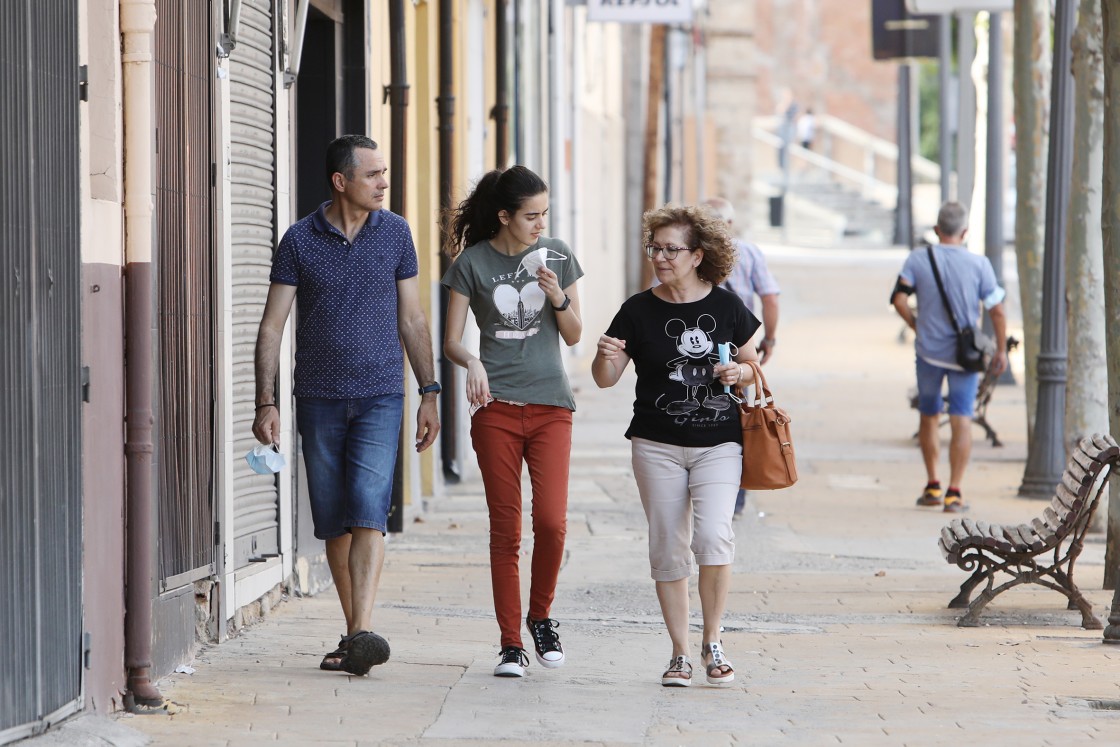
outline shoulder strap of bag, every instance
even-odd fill
[[[935,259],[932,245],[927,245],[927,250],[936,283],[947,314],[956,334],[959,335],[961,331],[952,309],[946,292],[944,288],[941,276]]]

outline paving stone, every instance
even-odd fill
[[[659,679],[670,652],[646,558],[646,524],[630,471],[625,431],[633,388],[630,374],[613,390],[598,390],[583,369],[574,375],[577,394],[567,550],[552,613],[558,619],[569,662],[550,672],[533,662],[524,681],[496,679],[491,674],[498,648],[488,565],[488,526],[480,483],[468,480],[429,500],[425,519],[390,540],[374,624],[392,642],[392,659],[362,678],[318,671],[318,660],[337,643],[342,624],[334,591],[288,601],[231,641],[198,651],[195,676],[169,676],[159,687],[176,705],[174,715],[119,719],[161,745],[389,745],[408,747],[695,745],[994,745],[1120,744],[1120,678],[1113,677],[1120,649],[1101,645],[1099,631],[1085,631],[1057,593],[1039,588],[1015,588],[991,603],[978,628],[956,628],[959,611],[945,608],[963,580],[963,571],[944,562],[935,544],[946,516],[912,506],[925,475],[912,435],[918,418],[905,402],[913,377],[913,350],[896,342],[900,325],[882,302],[905,256],[901,251],[823,254],[789,249],[771,253],[770,265],[783,284],[782,344],[766,371],[772,387],[792,416],[802,480],[788,491],[752,491],[747,511],[735,524],[737,550],[722,639],[738,672],[734,687],[707,687],[699,661],[701,620],[695,577],[690,581],[696,685],[687,689],[661,688]],[[1007,445],[995,450],[977,437],[965,487],[973,518],[1018,524],[1037,514],[1040,503],[1016,497],[1026,455],[1021,384],[998,389],[987,414]],[[1112,599],[1101,588],[1104,543],[1088,542],[1076,577],[1102,620]],[[532,542],[527,486],[521,580],[527,600]]]

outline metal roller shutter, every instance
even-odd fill
[[[157,0],[154,59],[154,110],[156,130],[155,209],[156,243],[152,272],[158,286],[158,396],[157,447],[160,592],[209,575],[213,570],[213,438],[212,425],[214,394],[213,365],[211,134],[211,75],[209,3],[202,0]]]
[[[279,527],[279,495],[277,477],[254,474],[241,457],[257,443],[251,431],[254,414],[255,381],[253,360],[256,336],[267,296],[272,255],[276,240],[275,183],[276,144],[275,135],[275,66],[272,0],[248,0],[242,4],[237,43],[230,57],[233,272],[233,335],[234,519],[234,564],[238,568],[278,553]]]
[[[0,607],[0,630],[5,644],[0,650],[0,745],[24,737],[80,707],[82,676],[82,530],[80,333],[81,288],[78,60],[78,12],[71,0],[5,0],[0,3],[0,103],[0,257],[0,479],[0,586],[5,592]]]

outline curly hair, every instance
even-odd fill
[[[730,275],[737,261],[737,253],[724,220],[709,208],[700,206],[668,204],[660,208],[648,211],[643,216],[643,228],[644,244],[651,244],[654,233],[661,228],[677,226],[684,228],[689,248],[703,248],[704,256],[696,271],[700,279],[718,286]]]

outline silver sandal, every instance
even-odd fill
[[[719,686],[727,685],[733,682],[735,678],[733,666],[723,651],[720,642],[705,643],[702,648],[702,658],[710,656],[710,661],[706,666],[706,677],[708,684]],[[726,672],[721,674],[718,672],[724,667],[728,668]]]
[[[662,677],[661,684],[667,687],[689,687],[692,683],[692,675],[693,669],[691,661],[687,656],[680,655],[671,658],[669,665]]]

